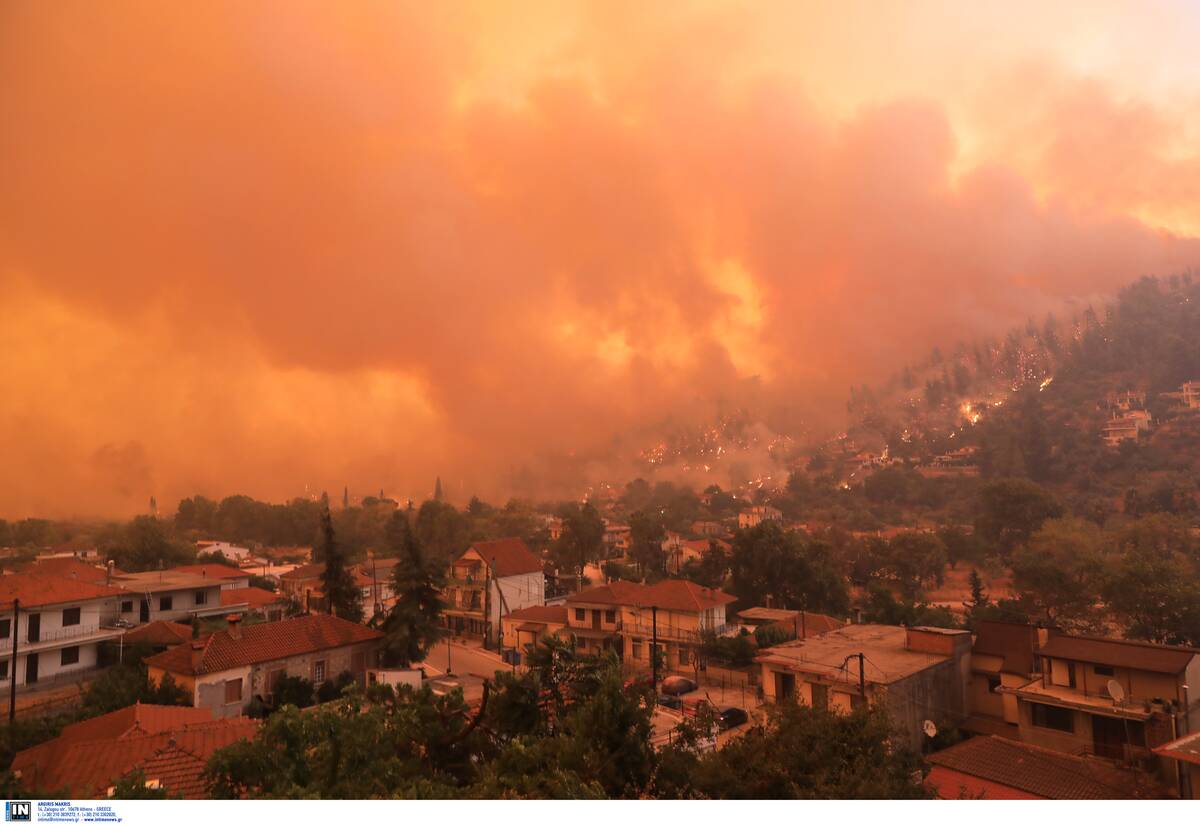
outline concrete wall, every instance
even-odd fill
[[[535,605],[545,605],[545,575],[540,571],[531,573],[490,579],[489,606],[489,640],[495,642],[499,635],[502,615]]]

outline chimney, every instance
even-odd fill
[[[235,614],[231,614],[226,617],[228,625],[228,635],[234,640],[240,640],[241,636],[240,626],[241,616]]]
[[[111,584],[113,574],[114,566],[114,561],[110,559],[106,564],[106,584]]]
[[[190,650],[191,654],[190,658],[193,671],[199,670],[203,657],[206,646],[205,641],[196,640],[191,642]]]

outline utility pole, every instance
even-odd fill
[[[13,602],[14,612],[12,633],[13,645],[10,667],[10,704],[9,713],[10,731],[15,720],[16,704],[16,692],[17,658],[19,630],[19,620],[20,602],[16,597]]]
[[[658,650],[657,629],[657,606],[652,606],[652,642],[651,651],[652,673],[652,688],[657,694],[658,672],[657,654]]]

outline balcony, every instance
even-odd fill
[[[118,637],[124,633],[127,624],[116,618],[103,618],[99,625],[84,624],[52,630],[41,630],[36,640],[28,640],[26,623],[21,622],[18,654],[27,650],[33,651],[60,646],[69,646],[78,641],[101,641]],[[13,644],[13,639],[11,635],[0,640],[0,653],[11,652]]]

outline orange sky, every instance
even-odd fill
[[[1198,260],[1200,158],[1195,154],[1200,68],[1193,56],[1200,16],[1188,3],[565,3],[192,3],[9,0],[0,6],[0,425],[0,515],[131,513],[153,493],[169,508],[181,494],[242,492],[275,499],[325,488],[423,496],[440,473],[453,494],[505,495],[520,476],[563,491],[568,469],[598,472],[634,433],[668,417],[697,417],[750,391],[818,415],[839,408],[848,384],[881,377],[927,349],[1099,298],[1140,274],[1175,274]]]

